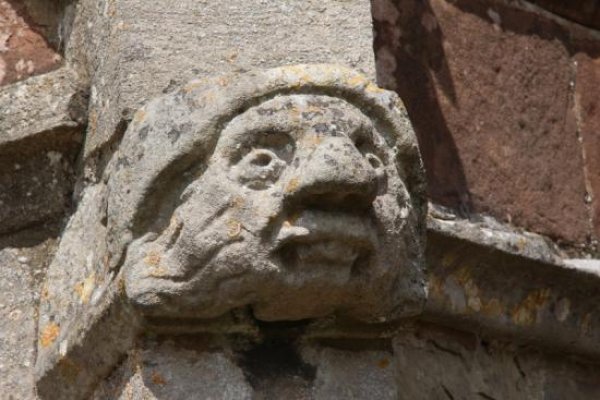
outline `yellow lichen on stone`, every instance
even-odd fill
[[[159,265],[160,266],[153,267],[150,273],[151,276],[156,277],[162,277],[166,275],[167,275],[167,271],[164,267]]]
[[[322,141],[322,137],[318,136],[320,135],[312,134],[314,135],[306,135],[302,140],[302,141],[304,145],[305,143],[306,147],[313,148],[319,145]]]
[[[236,220],[232,219],[227,222],[227,234],[230,238],[234,238],[238,236],[241,232],[241,223]]]
[[[366,92],[371,93],[381,93],[385,92],[385,90],[372,83],[369,82],[366,87],[365,90]]]
[[[290,179],[285,188],[286,193],[290,193],[296,190],[298,187],[300,183],[298,178],[297,177],[293,177],[295,178]]]
[[[133,120],[137,123],[141,122],[145,119],[146,115],[146,113],[142,110],[140,110],[135,113]]]
[[[513,322],[520,325],[531,325],[537,322],[538,311],[546,305],[551,295],[551,290],[546,288],[532,291],[521,303],[514,307],[511,314]]]
[[[239,196],[234,196],[234,197],[230,199],[229,203],[231,207],[236,208],[242,208],[245,203],[245,201],[243,197]]]
[[[148,265],[153,267],[157,267],[160,263],[161,258],[160,253],[159,253],[155,251],[149,251],[144,259],[144,262]]]
[[[367,79],[363,76],[359,75],[355,75],[348,80],[348,84],[352,86],[363,86],[367,84],[368,83]]]
[[[87,304],[90,298],[92,293],[95,286],[95,277],[97,276],[93,273],[83,281],[75,285],[74,290],[78,295],[80,299],[83,304]]]
[[[59,335],[60,331],[60,326],[55,323],[51,322],[43,328],[40,337],[40,343],[43,348],[47,347],[54,343]]]

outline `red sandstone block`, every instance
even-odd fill
[[[591,48],[587,46],[582,46],[579,53],[575,57],[577,64],[577,76],[575,89],[576,109],[585,159],[586,182],[588,187],[589,196],[587,200],[591,209],[593,227],[596,238],[600,238],[600,45],[597,44]]]
[[[469,211],[486,213],[528,229],[571,242],[584,243],[591,233],[581,145],[578,136],[574,99],[574,78],[568,30],[556,22],[537,14],[503,6],[497,2],[468,0],[446,1],[401,0],[395,3],[376,0],[374,7],[378,77],[381,83],[396,90],[405,102],[419,139],[428,175],[430,195],[433,201]]]
[[[15,82],[31,76],[47,72],[58,67],[61,61],[61,57],[48,43],[41,34],[36,31],[36,27],[30,22],[22,2],[17,0],[0,0],[0,86]]]

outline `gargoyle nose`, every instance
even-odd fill
[[[329,137],[322,139],[317,148],[312,151],[301,163],[298,172],[301,175],[293,179],[288,185],[288,192],[295,200],[300,200],[303,206],[331,209],[353,209],[370,207],[377,194],[377,173],[375,169],[357,148],[351,140],[345,137]]]

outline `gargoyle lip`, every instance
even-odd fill
[[[331,241],[340,242],[366,250],[374,249],[377,242],[377,234],[372,222],[369,218],[363,215],[357,215],[344,212],[313,210],[305,210],[284,221],[276,237],[276,248],[292,243],[306,244]]]

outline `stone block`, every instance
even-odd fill
[[[92,87],[89,129],[85,147],[86,156],[105,143],[115,134],[115,129],[121,119],[129,120],[133,111],[139,108],[144,100],[157,95],[175,85],[184,83],[192,78],[245,70],[303,63],[337,63],[357,69],[370,77],[374,77],[374,64],[370,7],[368,0],[335,1],[311,0],[289,0],[278,2],[251,0],[240,2],[204,1],[186,0],[175,3],[168,1],[121,0],[100,2],[88,0],[82,2],[75,28],[72,42],[73,51],[68,50],[66,54],[75,54],[74,59],[87,58]],[[78,55],[85,48],[84,55]]]
[[[193,398],[203,399],[244,400],[252,399],[252,389],[246,380],[243,372],[235,363],[227,352],[215,350],[205,352],[197,345],[191,348],[176,346],[171,340],[161,343],[145,342],[143,347],[132,350],[126,360],[99,386],[91,397],[92,400],[123,400],[162,399],[183,400]],[[201,343],[201,337],[195,341]]]
[[[575,55],[576,71],[575,100],[579,132],[585,163],[585,176],[588,195],[585,200],[590,208],[591,221],[596,243],[600,240],[600,95],[600,39],[595,47],[583,44],[578,46],[580,51]]]
[[[405,103],[418,137],[428,176],[429,190],[432,201],[455,207],[464,212],[484,212],[534,231],[566,241],[578,243],[586,242],[591,234],[581,147],[577,137],[577,127],[573,96],[574,79],[569,30],[555,21],[532,11],[526,11],[496,1],[438,0],[424,1],[403,0],[399,2],[375,1],[376,51],[380,84],[397,91]]]
[[[0,387],[2,391],[1,398],[31,400],[36,399],[35,393],[33,368],[35,363],[35,349],[34,344],[36,333],[37,304],[39,300],[40,283],[43,277],[48,258],[54,248],[54,240],[47,238],[53,234],[46,232],[44,228],[34,231],[24,232],[18,235],[0,237]]]
[[[12,83],[34,75],[41,74],[56,69],[63,59],[39,32],[39,28],[30,18],[24,1],[2,0],[0,4],[0,86]]]
[[[194,80],[176,90],[152,100],[136,112],[101,179],[83,189],[78,207],[66,226],[47,275],[47,294],[40,306],[36,376],[40,397],[60,395],[66,399],[84,397],[130,348],[135,337],[152,325],[181,326],[183,334],[209,328],[214,319],[248,315],[260,321],[290,321],[325,318],[333,315],[373,324],[414,316],[421,311],[425,300],[424,247],[425,190],[424,175],[415,137],[402,105],[395,94],[377,87],[357,72],[337,65],[309,64]],[[53,332],[52,340],[44,341],[44,332]]]
[[[600,397],[600,385],[597,378],[597,368],[570,360],[564,357],[519,350],[512,346],[498,341],[488,341],[463,332],[438,329],[428,326],[416,331],[414,335],[399,335],[394,340],[394,352],[396,356],[398,375],[399,398],[415,400],[444,399],[513,399],[517,400],[544,399],[590,399]]]
[[[0,181],[0,233],[14,231],[49,220],[60,218],[69,209],[73,187],[73,166],[81,145],[85,112],[85,93],[76,74],[67,67],[53,72],[4,87],[0,93]]]

